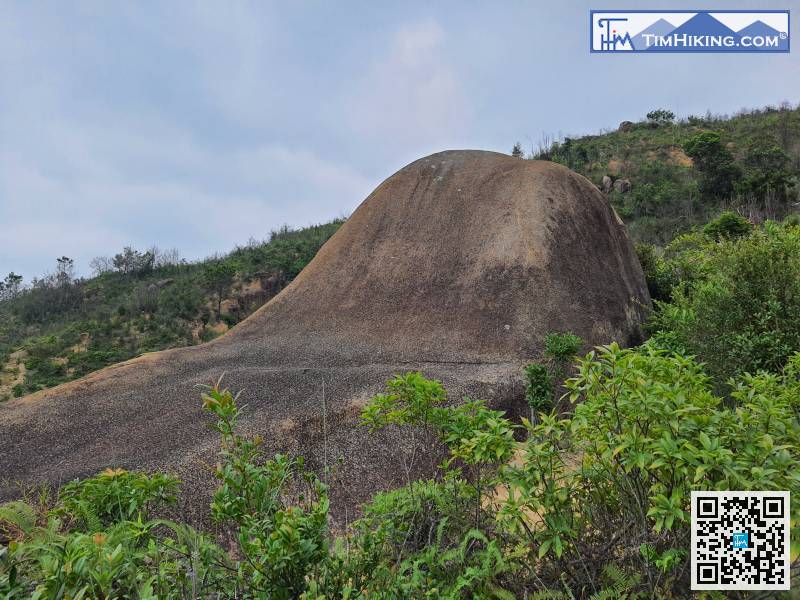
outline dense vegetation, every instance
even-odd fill
[[[92,262],[96,275],[89,279],[75,278],[73,262],[67,257],[58,258],[55,273],[31,281],[27,287],[19,275],[11,273],[0,284],[0,401],[77,378],[102,367],[134,357],[142,353],[208,341],[250,314],[296,276],[341,224],[342,219],[294,231],[286,228],[273,232],[267,242],[250,244],[237,248],[227,255],[193,263],[178,260],[176,252],[164,253],[155,249],[143,252],[128,248],[111,258],[99,257]]]
[[[336,539],[327,528],[327,489],[314,475],[303,471],[302,459],[278,455],[268,461],[259,451],[259,440],[241,437],[235,430],[240,411],[231,392],[213,387],[204,396],[204,408],[216,415],[223,445],[216,474],[221,482],[211,506],[213,518],[237,531],[235,548],[226,552],[211,537],[183,524],[152,517],[152,511],[175,497],[177,482],[169,477],[110,469],[90,479],[67,485],[54,500],[44,493],[34,502],[13,502],[0,506],[0,591],[8,598],[175,598],[224,597],[305,598],[640,598],[684,596],[688,587],[689,492],[693,489],[789,489],[793,495],[792,514],[797,524],[800,483],[794,471],[800,439],[797,416],[800,405],[800,354],[793,356],[781,375],[763,373],[738,379],[727,402],[711,393],[708,377],[695,361],[648,346],[628,351],[611,344],[578,361],[576,376],[565,383],[574,409],[566,414],[540,414],[540,423],[517,425],[477,400],[451,405],[442,386],[416,372],[397,377],[364,410],[362,423],[374,429],[393,426],[416,431],[412,439],[421,448],[433,438],[445,445],[450,455],[430,480],[412,481],[404,488],[377,495],[362,518]],[[525,441],[516,441],[514,433],[524,430]]]
[[[792,494],[792,556],[796,570],[800,553],[800,480],[797,469],[800,439],[800,227],[792,222],[744,228],[738,219],[725,215],[702,230],[677,238],[664,253],[651,252],[646,268],[649,283],[659,297],[650,325],[653,336],[639,348],[599,347],[581,359],[574,356],[582,342],[568,332],[547,335],[544,360],[525,369],[533,418],[515,422],[477,400],[452,401],[440,384],[414,372],[396,376],[362,411],[361,424],[375,431],[390,427],[405,433],[414,450],[397,467],[411,472],[409,461],[429,460],[431,444],[441,444],[448,457],[440,466],[430,465],[432,477],[374,497],[357,521],[335,536],[328,526],[327,486],[303,468],[302,456],[263,456],[259,437],[245,438],[236,431],[240,410],[232,393],[214,386],[203,395],[203,408],[216,416],[222,444],[216,473],[220,483],[209,512],[217,523],[236,532],[233,544],[179,522],[156,518],[160,507],[176,498],[178,483],[169,476],[108,469],[95,477],[0,506],[0,593],[9,598],[36,597],[180,598],[193,597],[338,598],[672,598],[689,596],[689,500],[691,490],[789,490]]]
[[[735,233],[717,238],[720,222],[737,223],[724,214],[706,227],[705,231],[682,235],[672,242],[661,256],[655,256],[647,265],[647,276],[657,307],[652,319],[655,342],[679,352],[699,357],[705,364],[706,371],[722,386],[731,377],[763,370],[777,373],[792,354],[800,349],[800,226],[768,223],[748,234]]]
[[[604,176],[609,178],[607,188],[611,202],[626,222],[634,241],[664,245],[677,235],[705,222],[722,210],[732,210],[757,223],[770,219],[782,219],[790,212],[797,211],[798,193],[796,183],[800,167],[800,109],[785,105],[743,112],[732,117],[705,115],[676,120],[674,114],[666,110],[653,110],[640,122],[624,122],[617,131],[544,143],[534,157],[559,162],[582,174],[602,188]]]

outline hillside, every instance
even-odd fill
[[[145,352],[192,345],[215,338],[258,308],[296,276],[343,221],[301,229],[274,232],[269,242],[239,247],[224,258],[187,264],[164,256],[147,257],[147,253],[120,254],[120,266],[114,267],[112,258],[95,263],[104,273],[86,280],[75,280],[70,273],[71,263],[58,262],[55,274],[32,281],[18,293],[7,277],[0,299],[0,401],[56,385]],[[800,108],[785,106],[742,112],[731,117],[710,115],[675,120],[667,110],[653,111],[646,120],[622,123],[616,130],[548,143],[530,157],[561,163],[586,177],[609,195],[609,200],[626,223],[632,241],[664,246],[678,235],[730,208],[757,224],[769,218],[780,219],[799,209],[796,182],[800,167]]]
[[[0,292],[5,299],[0,302],[0,401],[72,380],[109,365],[152,351],[192,345],[211,340],[246,317],[277,293],[305,267],[325,241],[339,229],[343,219],[294,231],[286,228],[273,232],[267,242],[238,247],[225,256],[190,263],[153,251],[123,251],[114,258],[93,261],[100,274],[89,279],[74,278],[70,259],[59,259],[55,274],[31,281],[29,286],[15,286],[8,276]]]
[[[602,189],[609,191],[610,200],[627,225],[633,241],[664,245],[677,235],[707,221],[722,210],[732,209],[758,224],[768,218],[778,220],[798,208],[797,190],[793,185],[800,170],[800,109],[785,105],[741,112],[731,117],[708,115],[677,120],[668,110],[655,110],[648,114],[648,119],[637,122],[625,121],[615,130],[596,135],[581,136],[544,144],[532,157],[559,162],[585,176]]]

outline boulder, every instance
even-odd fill
[[[601,188],[604,193],[608,193],[612,190],[613,186],[613,181],[611,177],[605,174],[602,179],[602,186]]]
[[[613,183],[614,190],[620,193],[627,193],[631,188],[631,182],[626,179],[618,179]]]
[[[422,158],[401,169],[378,186],[300,274],[272,300],[226,334],[206,344],[148,354],[51,389],[0,404],[0,455],[3,465],[0,498],[7,499],[19,494],[17,483],[60,483],[110,467],[171,470],[184,481],[180,509],[189,521],[204,520],[216,481],[211,473],[220,441],[208,426],[214,419],[201,411],[198,385],[211,383],[225,373],[225,385],[236,391],[243,390],[241,426],[245,434],[261,434],[268,452],[303,454],[312,469],[334,468],[331,497],[333,518],[353,517],[358,506],[377,491],[406,483],[402,462],[408,451],[408,438],[389,432],[371,434],[358,424],[361,409],[394,373],[418,370],[443,382],[455,401],[466,395],[483,398],[512,415],[526,414],[521,368],[537,356],[549,331],[573,331],[591,345],[617,341],[624,345],[640,342],[642,317],[650,302],[643,274],[625,227],[603,194],[588,180],[558,164],[481,151],[448,151]]]
[[[633,130],[634,126],[634,123],[630,121],[622,121],[619,126],[618,129],[619,131],[626,132]]]

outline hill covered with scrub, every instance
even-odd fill
[[[664,246],[676,236],[704,223],[723,210],[731,210],[756,223],[769,219],[778,220],[800,209],[796,184],[800,168],[800,108],[785,103],[780,106],[754,110],[744,110],[733,116],[707,114],[678,119],[668,110],[660,109],[649,112],[647,118],[637,122],[624,121],[617,129],[600,134],[566,138],[553,142],[545,141],[532,157],[559,162],[585,176],[609,194],[609,199],[628,227],[633,241]],[[521,155],[523,151],[518,144],[515,151]]]
[[[28,282],[15,273],[8,274],[0,284],[0,401],[50,387],[147,352],[198,344],[213,339],[246,317],[286,286],[308,263],[320,248],[340,227],[343,219],[296,230],[285,228],[272,232],[268,241],[238,247],[225,256],[190,263],[179,259],[177,252],[143,251],[126,248],[113,257],[99,257],[93,261],[94,278],[78,278],[74,276],[72,261],[67,257],[57,259],[54,273]]]

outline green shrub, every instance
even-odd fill
[[[750,233],[753,229],[752,225],[747,219],[736,213],[729,211],[721,213],[716,219],[711,221],[703,227],[703,232],[710,237],[716,240],[727,238],[731,239],[741,237]]]
[[[676,270],[681,270],[684,282],[673,294],[671,304],[659,306],[651,321],[657,343],[667,340],[669,347],[699,357],[719,385],[723,385],[729,377],[746,372],[754,373],[763,369],[777,374],[793,353],[800,350],[800,232],[795,228],[769,224],[747,236],[701,244],[698,249],[690,248],[683,251],[674,260]]]
[[[526,383],[526,401],[531,410],[531,420],[535,421],[535,413],[543,411],[549,411],[552,407],[555,392],[550,371],[547,365],[540,363],[533,363],[525,367],[524,372]]]
[[[537,412],[549,412],[556,404],[557,389],[561,384],[567,373],[567,366],[576,356],[583,342],[580,337],[568,332],[564,333],[552,332],[545,336],[544,354],[547,359],[547,363],[533,363],[525,367],[524,374],[526,385],[526,401],[531,411],[531,421],[535,421]]]
[[[663,257],[659,254],[654,246],[650,244],[639,243],[634,246],[644,274],[650,296],[653,300],[662,301],[666,301],[670,299],[671,295],[671,291],[674,284],[672,277],[666,262]]]
[[[552,332],[546,335],[545,342],[545,355],[549,357],[559,365],[573,360],[579,351],[582,344],[581,338],[569,332],[563,333]]]
[[[237,526],[239,550],[246,559],[240,563],[238,571],[243,586],[272,598],[296,598],[306,589],[308,575],[328,556],[327,521],[328,501],[326,488],[312,473],[303,471],[303,459],[292,459],[278,454],[271,460],[263,460],[260,438],[247,439],[235,432],[240,411],[231,392],[212,386],[203,396],[203,408],[218,417],[215,428],[222,436],[222,462],[215,471],[221,483],[211,505],[211,513],[215,520]],[[293,487],[304,491],[292,498],[290,491]]]
[[[509,567],[500,550],[500,543],[486,535],[492,528],[492,519],[483,502],[497,484],[493,476],[498,466],[510,460],[516,445],[513,435],[514,426],[500,412],[488,409],[482,401],[466,399],[458,406],[445,406],[446,395],[440,382],[425,379],[420,373],[409,373],[391,379],[387,385],[389,393],[375,396],[362,413],[362,423],[374,430],[394,425],[431,434],[448,450],[450,458],[442,464],[443,483],[410,481],[406,488],[378,496],[365,510],[365,518],[357,524],[359,549],[358,558],[349,565],[357,573],[364,573],[367,563],[372,574],[363,587],[390,598],[424,597],[432,592],[435,597],[450,598],[473,597],[479,598],[504,597],[499,578]],[[412,450],[412,456],[418,451],[416,445]]]
[[[95,532],[107,527],[124,521],[147,520],[150,510],[153,506],[175,502],[178,482],[175,478],[162,474],[148,474],[109,468],[96,476],[83,480],[71,482],[62,488],[59,499],[61,505],[58,512],[80,521],[81,527],[89,532]]]
[[[694,361],[651,348],[627,351],[613,345],[596,350],[579,363],[576,377],[566,382],[576,409],[572,417],[561,420],[546,416],[540,425],[530,426],[521,464],[508,467],[505,477],[513,488],[500,514],[510,528],[530,542],[529,560],[538,562],[537,576],[544,581],[556,581],[565,574],[570,588],[582,595],[596,588],[600,568],[610,555],[625,573],[643,573],[649,597],[673,594],[688,587],[686,569],[689,538],[688,509],[691,489],[764,490],[797,490],[800,486],[792,468],[800,438],[797,416],[800,405],[800,355],[795,355],[781,375],[745,376],[736,383],[731,406],[712,394],[709,379]],[[798,534],[799,501],[792,501],[793,537]],[[531,515],[544,527],[530,527]],[[569,568],[574,564],[582,564],[589,570]]]
[[[791,167],[791,159],[778,145],[762,139],[751,144],[746,153],[743,160],[745,172],[743,179],[737,184],[737,190],[740,194],[747,195],[763,200],[770,194],[774,195],[776,199],[782,202],[786,200],[788,188],[794,187],[797,170]]]

